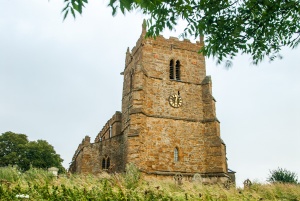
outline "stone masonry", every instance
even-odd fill
[[[91,173],[96,174],[103,171],[114,172],[124,172],[126,164],[133,163],[147,176],[164,177],[173,176],[179,173],[187,177],[191,177],[195,174],[199,174],[209,182],[225,182],[229,177],[226,156],[226,147],[220,136],[220,123],[216,117],[215,100],[212,95],[212,84],[210,76],[206,76],[205,61],[203,55],[197,53],[203,45],[203,41],[192,43],[188,40],[181,41],[173,37],[166,39],[160,36],[155,39],[145,37],[146,30],[143,28],[141,36],[132,50],[127,49],[124,72],[120,73],[124,76],[122,103],[122,112],[116,112],[99,133],[92,144],[87,135],[75,152],[70,168],[71,173]]]

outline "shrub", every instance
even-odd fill
[[[272,183],[278,182],[283,183],[288,183],[297,184],[298,182],[297,176],[296,173],[292,172],[282,168],[278,168],[278,169],[270,171],[270,174],[267,180],[268,181]]]
[[[140,178],[140,174],[141,174],[137,167],[133,164],[131,163],[126,165],[126,172],[124,176],[125,184],[126,188],[129,189],[135,189],[138,185]]]
[[[36,181],[43,182],[47,183],[51,181],[55,178],[54,175],[46,170],[41,169],[37,168],[32,168],[32,166],[29,170],[25,171],[22,175],[23,179],[27,181]]]
[[[12,167],[0,167],[0,180],[4,180],[10,182],[15,182],[19,180],[19,177],[21,173],[16,169],[18,168]]]

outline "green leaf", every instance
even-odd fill
[[[65,20],[68,14],[69,10],[67,10],[64,15],[63,20]]]
[[[61,12],[63,12],[67,9],[69,8],[69,4],[71,3],[67,3],[66,5]]]
[[[73,8],[70,9],[72,14],[74,18],[76,18],[75,13]]]

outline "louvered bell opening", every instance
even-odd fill
[[[169,77],[172,81],[174,78],[174,63],[173,58],[170,62],[170,72]]]
[[[178,59],[176,62],[176,80],[180,80],[180,62]]]

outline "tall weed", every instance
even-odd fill
[[[139,179],[140,181],[141,174],[137,167],[134,164],[130,163],[126,165],[126,173],[124,174],[125,186],[128,189],[135,189],[139,184]]]
[[[16,169],[18,168],[12,167],[0,167],[0,180],[10,182],[15,182],[19,180],[21,173]]]
[[[0,182],[0,201],[18,200],[15,195],[22,194],[29,195],[29,200],[50,200],[57,201],[62,200],[66,201],[71,200],[78,200],[82,201],[93,200],[144,200],[148,201],[157,200],[209,200],[245,200],[249,201],[266,200],[283,200],[300,201],[300,185],[284,184],[277,183],[275,184],[264,184],[254,183],[248,188],[234,188],[226,189],[221,185],[205,185],[185,180],[181,186],[175,185],[174,180],[143,180],[140,175],[136,167],[132,166],[128,166],[126,174],[119,174],[111,175],[103,174],[95,176],[91,175],[72,175],[69,177],[62,177],[55,179],[43,170],[32,169],[30,172],[23,174],[16,179],[10,179],[10,186]],[[10,169],[5,169],[6,172],[18,173],[17,170]]]
[[[21,175],[23,180],[28,181],[34,182],[33,181],[37,182],[48,183],[52,181],[55,177],[51,172],[49,172],[46,170],[35,168],[31,168],[22,174]]]

